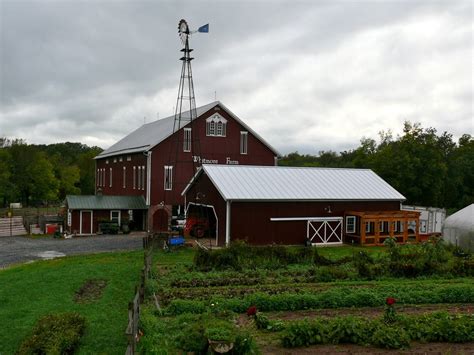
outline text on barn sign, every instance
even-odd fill
[[[204,164],[219,164],[219,161],[216,159],[210,159],[202,158],[199,156],[193,156],[193,160],[195,163]],[[230,157],[227,157],[225,163],[225,164],[230,165],[239,165],[239,161],[235,160],[231,160]]]

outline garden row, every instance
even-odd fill
[[[228,248],[210,251],[202,249],[197,252],[194,261],[193,270],[209,272],[214,270],[232,270],[242,272],[248,270],[276,270],[285,269],[292,265],[313,266],[311,277],[316,282],[331,281],[337,279],[374,279],[382,277],[415,277],[436,275],[443,276],[474,276],[474,260],[471,255],[451,246],[445,245],[442,240],[435,239],[429,242],[418,245],[409,245],[401,246],[392,239],[388,238],[385,243],[387,247],[384,251],[369,253],[367,248],[363,249],[353,249],[352,255],[348,255],[336,259],[323,256],[317,248],[303,247],[295,247],[291,248],[280,246],[252,247],[242,243],[237,243]],[[313,267],[317,266],[321,267],[316,271]],[[253,278],[259,276],[254,274]]]
[[[321,344],[347,344],[370,345],[385,348],[408,348],[411,341],[428,342],[449,342],[458,343],[474,341],[474,315],[451,315],[447,313],[442,312],[419,316],[396,316],[394,320],[390,322],[383,318],[373,319],[350,317],[342,317],[331,319],[318,319],[278,323],[283,331],[281,338],[282,346],[289,348]],[[260,321],[260,328],[265,325],[266,321]],[[267,328],[271,326],[269,322]],[[274,326],[271,330],[275,330]]]
[[[205,313],[217,308],[221,310],[243,313],[248,307],[255,305],[260,311],[290,311],[329,308],[382,306],[387,295],[398,298],[400,304],[428,304],[451,303],[474,303],[474,283],[446,284],[426,283],[419,286],[398,284],[377,286],[365,288],[336,287],[315,293],[311,292],[297,293],[290,291],[278,294],[271,294],[258,292],[240,297],[232,297],[214,296],[204,300],[195,300],[173,299],[164,310],[164,314],[173,315],[188,313]]]

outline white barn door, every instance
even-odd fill
[[[342,217],[320,217],[322,218],[307,219],[307,237],[311,242],[314,245],[342,244],[343,243],[342,239],[343,219]]]

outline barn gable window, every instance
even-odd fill
[[[184,132],[183,149],[184,152],[190,152],[191,150],[191,136],[192,138],[191,131],[192,133],[191,128],[184,128]]]
[[[227,120],[219,114],[216,114],[206,119],[206,135],[209,136],[216,136],[225,137],[227,129],[226,128],[227,124]]]
[[[112,168],[110,168],[109,171],[110,176],[109,177],[109,187],[112,187]]]
[[[248,132],[244,131],[241,131],[240,134],[240,154],[247,154],[248,150]]]
[[[167,190],[172,190],[173,177],[172,174],[173,166],[164,166],[164,189]]]
[[[346,219],[346,233],[355,233],[356,229],[356,217],[354,216],[347,216]]]

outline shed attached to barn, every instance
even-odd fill
[[[353,241],[363,244],[381,244],[388,236],[395,237],[400,243],[418,239],[419,211],[401,211],[401,202],[406,198],[371,170],[363,169],[309,168],[268,166],[249,166],[209,165],[204,164],[195,175],[183,192],[186,200],[188,218],[205,209],[212,220],[208,225],[214,227],[217,245],[226,245],[235,240],[244,240],[251,244],[303,244],[309,242],[313,244],[340,244],[344,241]]]
[[[99,223],[108,221],[117,223],[119,227],[126,223],[133,229],[138,230],[143,230],[146,225],[146,214],[148,207],[143,196],[115,196],[93,195],[67,195],[66,200],[67,218],[66,229],[69,233],[79,235],[88,235],[100,232]]]

